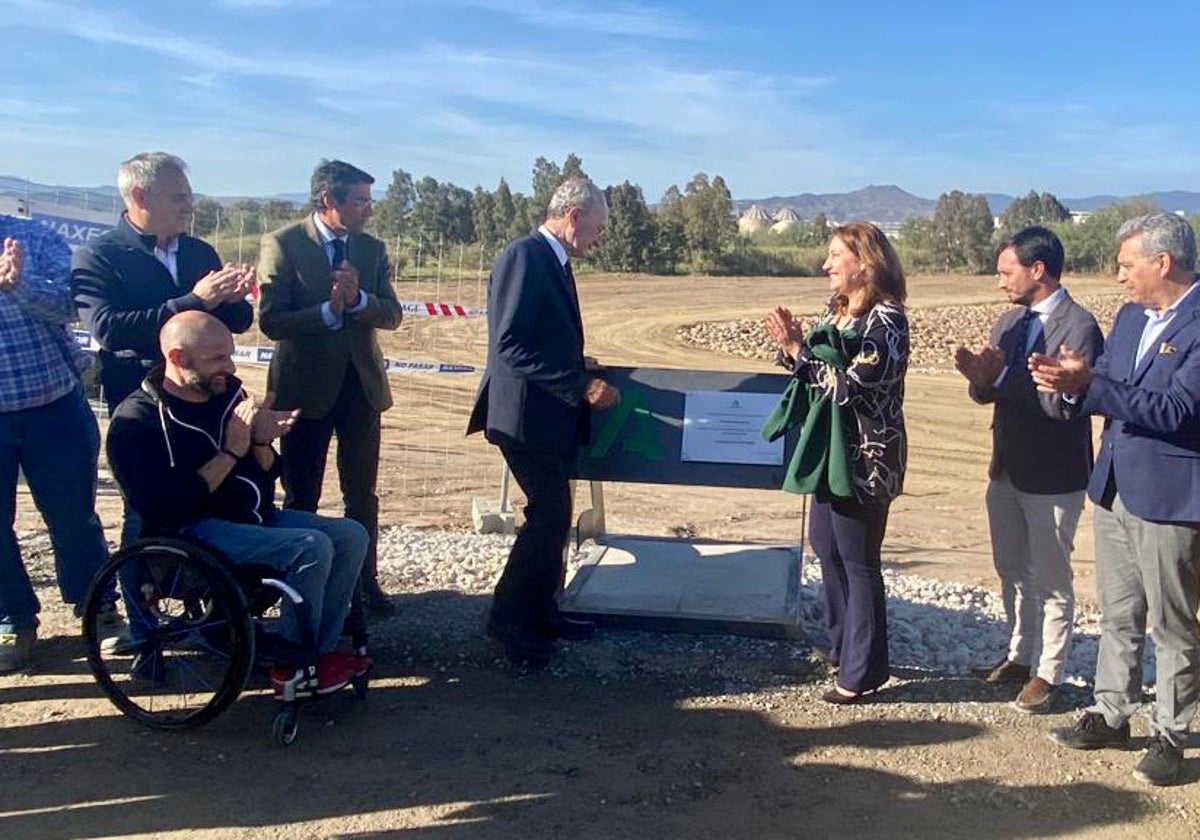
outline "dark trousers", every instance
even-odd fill
[[[829,502],[814,501],[810,517],[809,542],[821,562],[825,604],[832,659],[839,667],[838,685],[855,692],[869,691],[882,685],[889,677],[888,641],[885,594],[881,570],[881,550],[888,514],[889,503],[861,503],[850,500],[836,500]]]
[[[333,433],[337,435],[337,466],[345,516],[360,523],[369,534],[369,545],[362,569],[363,580],[377,580],[378,499],[376,492],[380,449],[381,415],[367,400],[354,367],[350,364],[334,407],[326,417],[315,419],[300,417],[289,434],[281,438],[282,474],[286,508],[316,513],[320,501],[329,445]]]
[[[514,478],[526,496],[525,521],[517,536],[500,580],[495,588],[492,615],[493,621],[523,632],[538,633],[559,623],[556,597],[563,575],[564,548],[569,535],[572,518],[572,501],[567,459],[557,452],[540,448],[499,445]]]

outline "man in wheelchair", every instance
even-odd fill
[[[273,410],[271,394],[258,404],[235,375],[233,334],[217,319],[202,311],[186,311],[170,318],[159,333],[164,364],[150,372],[139,389],[124,400],[113,415],[107,438],[107,455],[112,472],[131,506],[146,520],[143,535],[178,534],[219,550],[234,563],[270,567],[303,601],[283,598],[279,628],[284,653],[271,671],[272,685],[284,698],[335,691],[366,672],[372,663],[364,653],[337,649],[368,543],[367,531],[355,520],[324,517],[303,511],[278,509],[273,501],[281,462],[271,443],[289,432],[298,413]]]

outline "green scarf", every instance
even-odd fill
[[[787,468],[782,490],[799,494],[816,494],[819,499],[838,498],[851,498],[853,494],[847,437],[842,407],[831,400],[826,390],[814,384],[802,384],[799,378],[793,377],[775,408],[763,423],[762,436],[766,441],[773,441],[795,428],[800,427],[799,439]],[[858,336],[854,330],[839,331],[831,322],[814,326],[805,343],[814,357],[838,369],[845,370],[850,360],[845,344]]]

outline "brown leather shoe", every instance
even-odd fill
[[[1024,684],[1030,677],[1031,667],[1027,665],[1021,665],[1006,658],[999,663],[993,666],[975,671],[975,675],[986,682],[994,684],[1005,683],[1017,683]]]
[[[1025,684],[1015,701],[1014,705],[1017,710],[1027,714],[1044,714],[1049,712],[1055,695],[1056,687],[1040,677],[1035,676]]]

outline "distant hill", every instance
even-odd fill
[[[124,208],[116,185],[89,187],[39,184],[16,176],[0,175],[0,195],[14,196],[27,199],[34,206],[120,211]],[[288,193],[261,197],[249,197],[255,200],[280,200],[290,202],[299,206],[308,200],[308,193]],[[209,196],[224,206],[230,206],[248,197],[242,196]]]
[[[874,185],[846,193],[804,194],[735,200],[734,205],[739,215],[755,203],[772,215],[787,205],[803,218],[808,220],[821,213],[834,220],[866,219],[895,226],[911,216],[932,217],[937,200],[916,196],[894,185]],[[0,175],[0,195],[19,196],[38,204],[101,210],[122,210],[120,197],[114,185],[87,187],[39,184],[16,176]],[[1092,211],[1111,204],[1140,198],[1150,200],[1167,211],[1182,211],[1190,215],[1200,211],[1200,192],[1178,191],[1161,191],[1138,196],[1097,195],[1079,198],[1058,197],[1064,205],[1074,211]],[[1006,194],[984,193],[993,215],[1000,215],[1014,199]],[[297,192],[253,197],[257,200],[284,200],[300,206],[309,199],[306,193]],[[247,196],[211,196],[226,207]]]
[[[739,215],[755,203],[771,214],[789,205],[804,219],[811,219],[820,212],[834,220],[865,219],[887,224],[896,224],[912,216],[932,217],[937,201],[916,196],[894,185],[873,186],[847,193],[815,194],[807,193],[791,196],[773,196],[766,198],[737,200],[733,203]],[[1164,210],[1185,212],[1190,215],[1200,211],[1200,193],[1184,191],[1165,191],[1136,196],[1099,195],[1080,198],[1058,198],[1067,208],[1077,211],[1092,211],[1111,204],[1139,199],[1148,199]],[[984,193],[993,215],[1001,215],[1015,198],[1006,194]]]

